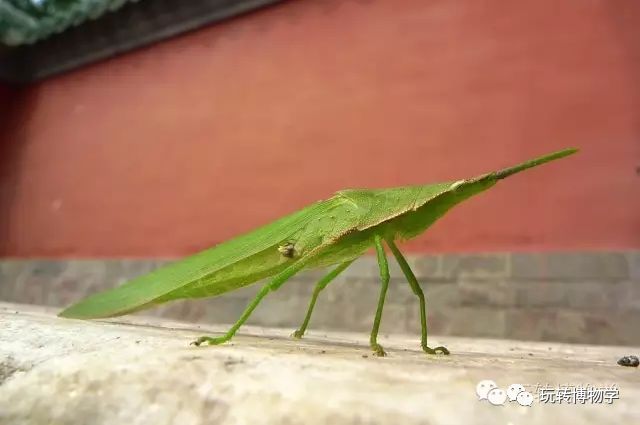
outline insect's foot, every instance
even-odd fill
[[[201,337],[200,337],[194,341],[189,345],[201,346],[204,342],[208,345],[217,345],[226,342],[227,338],[223,337],[214,338],[205,336]]]
[[[383,348],[380,344],[374,343],[376,344],[371,344],[371,348],[373,351],[373,353],[375,356],[382,357],[386,356],[386,353]]]
[[[445,347],[443,346],[439,346],[432,349],[426,345],[423,345],[422,348],[425,353],[434,355],[437,354],[449,355],[450,354],[449,350]]]
[[[190,345],[200,346],[204,341],[205,343],[206,338],[205,337],[201,337],[191,342]]]
[[[292,333],[291,337],[295,338],[296,339],[301,339],[303,337],[304,333],[305,332],[300,330],[296,330]]]

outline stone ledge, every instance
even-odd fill
[[[202,333],[220,332],[224,327],[205,327],[141,317],[116,321],[76,321],[57,318],[44,308],[0,303],[0,424],[34,424],[54,423],[71,425],[128,423],[162,425],[307,423],[311,424],[408,424],[512,423],[525,424],[571,423],[590,424],[613,423],[637,423],[640,419],[638,369],[618,366],[615,361],[624,354],[638,354],[639,348],[434,337],[431,342],[449,346],[452,356],[427,357],[418,349],[416,337],[383,336],[380,342],[388,349],[389,357],[379,359],[370,355],[365,334],[311,332],[309,338],[298,342],[287,337],[290,331],[246,326],[232,343],[215,347],[189,347],[188,342]],[[476,400],[475,385],[482,379],[493,379],[502,388],[516,382],[531,388],[536,384],[617,385],[621,397],[610,404],[563,405],[534,403],[530,408],[513,404],[498,407]]]

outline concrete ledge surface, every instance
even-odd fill
[[[223,331],[225,326],[202,326],[136,317],[105,321],[81,321],[61,319],[45,308],[12,304],[0,304],[0,424],[255,424],[449,424],[474,423],[525,424],[573,423],[588,424],[615,423],[640,423],[640,377],[638,368],[622,367],[615,363],[621,356],[640,352],[638,347],[595,346],[497,340],[433,337],[431,343],[449,346],[452,356],[428,357],[419,350],[418,336],[381,335],[380,341],[390,354],[385,359],[371,356],[365,334],[309,332],[308,338],[299,341],[288,338],[292,330],[245,327],[230,344],[214,347],[194,347],[187,344],[197,336]],[[562,404],[540,403],[535,385],[617,386],[620,397],[609,403]],[[518,382],[535,395],[534,405],[525,408],[512,401],[497,407],[476,396],[476,385],[487,378],[503,388]]]

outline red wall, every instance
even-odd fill
[[[0,254],[7,256],[131,256],[182,255],[232,237],[343,188],[405,185],[468,177],[567,146],[582,147],[581,154],[510,179],[461,206],[408,247],[414,251],[551,250],[640,248],[640,13],[640,3],[580,0],[520,2],[380,1],[292,1],[37,84],[25,91],[11,114],[11,127],[4,133],[0,195]]]

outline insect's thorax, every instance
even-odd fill
[[[457,204],[487,189],[495,184],[494,180],[487,179],[480,181],[471,181],[452,183],[455,187],[455,190],[449,190],[437,195],[438,202],[431,202],[435,199],[433,195],[427,193],[428,198],[421,202],[417,203],[415,208],[391,220],[387,224],[388,228],[386,232],[392,235],[394,239],[406,240],[419,236],[436,221]]]

